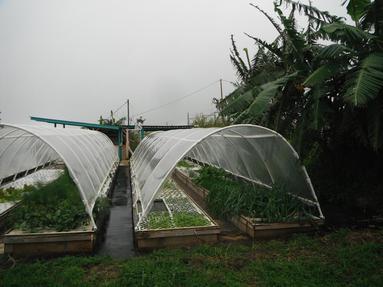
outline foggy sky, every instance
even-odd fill
[[[31,123],[29,115],[71,120],[96,122],[100,115],[108,116],[110,110],[115,110],[129,98],[131,105],[131,115],[136,115],[188,94],[221,78],[231,82],[236,80],[235,72],[229,60],[230,46],[230,35],[234,34],[240,51],[246,46],[253,55],[254,43],[243,34],[243,31],[271,42],[277,34],[267,19],[249,5],[249,0],[163,0],[159,1],[103,0],[0,0],[0,107],[2,122],[13,123]],[[199,113],[210,114],[215,110],[211,98],[220,96],[218,82],[207,89],[184,100],[143,115],[147,119],[146,124],[186,124],[187,111],[192,116]],[[313,5],[341,16],[345,15],[345,8],[341,6],[342,0],[314,0]],[[272,0],[252,1],[274,16]],[[233,86],[224,81],[224,95],[233,90]],[[122,108],[116,116],[126,116],[126,108]]]

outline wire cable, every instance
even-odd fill
[[[128,103],[126,102],[123,103],[123,104],[114,111],[114,113],[116,113],[123,107]]]
[[[132,116],[132,118],[138,116],[142,116],[140,115],[146,114],[153,111],[157,110],[174,103],[182,100],[189,97],[194,95],[210,87],[219,82],[219,80],[215,80],[215,81],[207,85],[184,96],[168,102],[159,106],[146,110],[140,113],[137,113]]]

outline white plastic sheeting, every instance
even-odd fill
[[[99,132],[83,129],[66,129],[41,126],[0,124],[0,181],[12,175],[32,169],[58,159],[63,160],[72,178],[77,186],[86,209],[95,228],[92,212],[96,199],[101,193],[105,184],[109,182],[118,165],[119,161],[117,151],[110,139],[105,135]]]
[[[23,186],[36,186],[39,184],[46,184],[51,182],[55,180],[61,176],[64,172],[64,170],[60,169],[44,168],[20,178],[17,179],[6,184],[0,186],[0,188],[5,190],[10,188],[17,189],[21,189],[25,187]]]
[[[186,130],[176,130],[152,133],[139,144],[131,159],[133,194],[133,200],[135,207],[139,201],[142,207],[141,218],[145,217],[150,210],[153,200],[164,182],[176,166],[178,162],[186,156],[207,164],[222,168],[235,175],[268,187],[277,184],[285,186],[290,193],[313,205],[317,206],[319,214],[323,218],[318,201],[309,178],[305,169],[301,164],[298,155],[289,143],[279,134],[274,131],[260,126],[250,125],[235,125],[222,128],[198,128]]]

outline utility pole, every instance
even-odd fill
[[[190,119],[189,112],[187,112],[187,125],[190,125]]]
[[[220,79],[220,88],[221,100],[223,100],[223,90],[222,83],[222,79]]]
[[[218,80],[220,81],[220,88],[221,102],[223,101],[223,92],[222,79]],[[224,117],[222,113],[221,106],[220,108],[221,104],[220,106],[221,103],[219,103],[220,110],[222,119],[222,123],[223,123],[225,122]]]
[[[130,115],[130,110],[129,103],[129,99],[127,99],[127,124],[129,127],[130,123],[130,117],[129,119]]]

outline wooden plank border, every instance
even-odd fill
[[[252,219],[248,217],[242,215],[240,216],[235,216],[229,219],[238,229],[247,234],[251,237],[259,239],[266,238],[274,238],[300,232],[305,232],[312,231],[316,229],[320,226],[324,224],[324,220],[320,219],[312,219],[311,221],[295,222],[290,222],[264,223],[260,222],[255,224]],[[200,199],[197,201],[204,200],[207,195],[209,191],[206,189],[197,185],[184,173],[177,169],[175,169],[174,173],[174,177],[189,187],[187,191],[194,194],[188,194],[192,197],[197,197]]]
[[[13,256],[14,257],[42,257],[67,254],[87,254],[92,253],[95,245],[96,234],[89,225],[84,231],[80,230],[73,231],[57,232],[50,231],[35,233],[28,233],[17,230],[11,231],[4,236],[4,252]]]
[[[209,220],[212,225],[206,226],[183,227],[167,229],[135,230],[135,242],[138,250],[149,250],[161,248],[188,246],[204,243],[214,243],[218,242],[219,235],[221,231],[220,227],[199,205],[190,195],[185,192],[185,194],[190,201],[199,208],[203,215]]]

